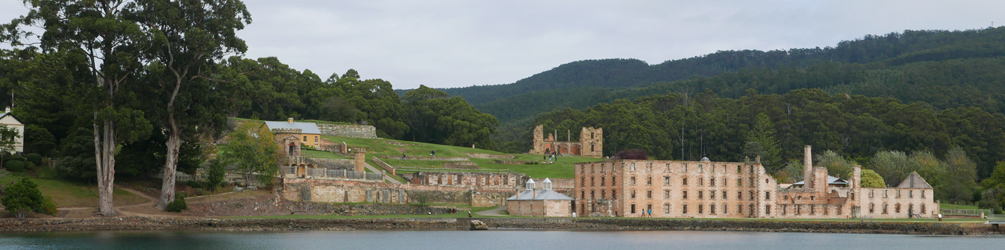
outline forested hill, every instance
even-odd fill
[[[956,31],[908,31],[879,36],[868,35],[860,39],[841,42],[835,47],[763,51],[750,50],[738,51],[722,51],[703,56],[669,61],[650,66],[639,60],[629,59],[590,60],[568,63],[510,84],[443,89],[447,94],[463,97],[480,110],[495,115],[504,125],[519,121],[527,121],[536,114],[566,107],[583,108],[610,98],[595,99],[600,95],[609,96],[613,90],[647,87],[644,92],[652,90],[683,92],[694,92],[709,88],[724,96],[737,97],[749,88],[762,93],[785,93],[790,90],[806,87],[817,87],[873,95],[900,97],[886,94],[907,94],[894,88],[931,87],[931,94],[950,95],[956,98],[995,98],[994,93],[973,93],[964,86],[949,92],[940,91],[938,85],[949,83],[955,85],[988,84],[994,79],[973,79],[958,74],[971,73],[969,67],[977,63],[991,68],[1005,52],[1005,28],[989,28],[978,30]],[[901,72],[872,72],[872,70],[903,69],[918,70],[949,65],[953,71],[939,77],[919,79],[917,75],[906,75]],[[784,76],[785,72],[805,73],[818,76],[810,82],[800,82],[779,86],[771,76]],[[715,77],[742,71],[728,79]],[[891,86],[891,84],[907,84],[911,86]],[[948,61],[956,61],[946,65],[940,65]],[[983,58],[983,62],[971,61]]]

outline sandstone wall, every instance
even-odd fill
[[[369,125],[340,124],[316,124],[323,135],[337,136],[348,137],[377,139],[375,126]]]
[[[428,203],[440,203],[467,204],[475,206],[500,206],[505,204],[505,199],[512,195],[514,190],[510,188],[486,188],[452,187],[408,184],[398,184],[344,180],[303,179],[297,178],[283,179],[283,187],[279,190],[279,194],[284,200],[298,201],[333,202],[339,203],[354,202],[367,202],[401,204],[411,203],[409,204]]]

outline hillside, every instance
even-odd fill
[[[765,51],[722,51],[704,56],[668,61],[654,65],[631,59],[588,60],[568,63],[510,84],[443,89],[447,94],[463,97],[479,110],[495,115],[503,127],[523,124],[536,114],[567,107],[584,108],[597,103],[617,99],[675,92],[697,93],[707,88],[725,97],[740,97],[748,88],[763,94],[779,94],[800,88],[820,88],[830,91],[902,98],[906,101],[926,101],[939,108],[977,105],[990,110],[1003,110],[999,103],[989,101],[1000,99],[1003,93],[998,75],[993,74],[996,68],[1000,68],[1000,58],[1005,52],[1005,28],[990,28],[978,30],[956,31],[907,31],[879,36],[868,35],[860,39],[841,42],[834,47]],[[965,100],[961,102],[946,101],[946,99]],[[797,78],[789,78],[792,73],[799,74]]]

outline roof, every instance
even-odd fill
[[[930,189],[934,188],[918,174],[915,172],[910,173],[896,188],[916,188]]]
[[[4,118],[8,116],[10,116],[16,123],[14,124],[23,124],[10,112],[2,112],[4,113],[0,113],[0,119]]]
[[[279,128],[288,129],[301,129],[303,134],[321,134],[320,130],[316,124],[311,122],[299,122],[277,121],[264,121],[270,130]]]
[[[552,190],[537,190],[537,198],[534,198],[534,190],[527,189],[519,193],[519,195],[515,195],[507,199],[507,201],[533,200],[575,200],[570,197]]]
[[[828,185],[849,185],[848,181],[832,176],[827,176]],[[804,185],[804,181],[800,181],[792,184],[794,186],[800,186]]]

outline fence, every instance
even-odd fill
[[[983,215],[989,215],[993,213],[991,209],[940,209],[940,213],[945,216],[960,216],[975,217],[979,217]]]

